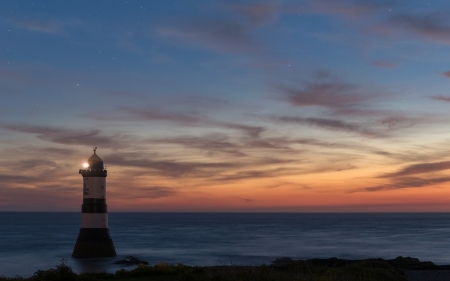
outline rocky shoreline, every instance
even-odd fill
[[[315,266],[336,267],[340,267],[347,266],[352,264],[359,263],[366,261],[382,261],[395,268],[403,270],[450,270],[450,265],[437,265],[430,261],[421,261],[416,258],[399,256],[399,257],[390,260],[378,259],[371,259],[351,260],[334,258],[324,259],[294,260],[288,257],[284,258],[279,258],[275,260],[271,263],[271,266],[286,266],[298,262],[306,262],[310,264]]]
[[[114,261],[113,264],[122,265],[123,269],[119,269],[116,273],[96,272],[74,273],[71,268],[63,262],[55,268],[37,271],[29,278],[23,278],[19,276],[12,278],[0,277],[0,281],[17,281],[21,280],[38,281],[101,281],[111,280],[134,281],[154,280],[167,281],[176,280],[192,281],[196,280],[203,281],[233,281],[248,280],[271,281],[292,281],[296,280],[309,281],[325,280],[330,281],[354,280],[363,281],[425,281],[429,280],[438,281],[450,280],[450,265],[437,265],[429,261],[421,261],[416,258],[406,257],[399,257],[390,260],[376,259],[351,260],[334,258],[322,259],[295,260],[288,257],[279,258],[272,261],[270,265],[250,266],[239,265],[197,266],[188,266],[181,264],[173,265],[163,262],[151,266],[145,261],[132,256],[128,257]]]
[[[278,269],[280,270],[301,264],[307,264],[310,266],[320,268],[344,268],[353,265],[357,265],[363,263],[376,263],[385,264],[399,271],[407,281],[426,281],[430,280],[435,281],[446,281],[450,280],[450,265],[437,265],[430,261],[421,261],[416,258],[399,256],[398,258],[388,260],[380,259],[369,259],[353,260],[333,258],[322,259],[295,260],[288,257],[278,258],[272,261],[268,267]],[[135,265],[148,265],[148,262],[144,261],[132,256],[130,256],[123,259],[115,261],[114,264],[122,265],[125,267]]]
[[[334,258],[322,259],[295,260],[289,257],[278,258],[272,261],[268,266],[273,267],[283,267],[302,262],[315,266],[320,266],[332,268],[335,267],[342,267],[357,263],[375,261],[380,261],[385,262],[391,266],[403,270],[450,270],[450,265],[437,265],[430,261],[421,261],[416,258],[399,256],[396,259],[386,260],[380,258],[376,259],[369,259],[351,260]],[[148,261],[141,260],[133,256],[128,256],[128,257],[113,262],[113,264],[121,265],[125,267],[136,265],[149,265]]]

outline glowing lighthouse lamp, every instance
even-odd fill
[[[107,171],[104,166],[103,160],[96,154],[97,147],[94,147],[94,153],[83,166],[79,171],[83,178],[83,198],[81,222],[81,226],[78,238],[75,245],[72,256],[76,258],[107,257],[116,256],[115,248],[108,229],[108,218],[106,200],[106,181]]]

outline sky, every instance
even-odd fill
[[[450,2],[401,0],[384,1],[354,0],[275,0],[111,1],[6,1],[0,1],[0,211],[79,211],[82,203],[82,178],[78,171],[96,147],[107,168],[107,201],[109,211],[296,212],[450,212]]]

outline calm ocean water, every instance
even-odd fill
[[[349,259],[372,258],[394,258],[400,255],[416,257],[422,260],[430,260],[438,264],[450,264],[450,214],[442,213],[401,214],[397,213],[370,214],[290,213],[109,213],[109,226],[118,256],[114,258],[77,260],[72,258],[71,254],[79,231],[80,213],[2,213],[0,215],[0,276],[13,276],[17,274],[27,277],[39,269],[48,269],[60,264],[63,258],[76,272],[99,270],[113,272],[121,268],[111,262],[131,255],[154,264],[162,261],[192,265],[210,265],[233,264],[252,265],[267,264],[277,257],[291,257],[295,259],[322,258],[336,257]]]

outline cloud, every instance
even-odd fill
[[[414,126],[415,124],[430,119],[424,116],[418,117],[410,117],[397,111],[385,110],[381,108],[375,108],[375,104],[383,98],[388,97],[388,92],[384,92],[361,87],[338,78],[327,72],[316,72],[312,80],[303,82],[296,86],[276,86],[281,92],[281,98],[296,107],[320,107],[331,110],[325,113],[333,116],[333,118],[313,117],[277,117],[280,121],[307,124],[311,126],[326,129],[341,131],[354,132],[368,136],[375,136],[382,137],[387,136],[387,131],[393,132]],[[362,121],[358,124],[336,119],[335,116],[343,116],[341,115],[356,117]],[[372,129],[366,128],[370,124]]]
[[[252,200],[247,198],[235,197],[230,197],[230,198],[238,200],[241,200],[245,202],[250,202],[254,200]]]
[[[213,119],[201,114],[194,112],[185,113],[181,112],[175,112],[165,111],[154,108],[145,109],[136,107],[120,107],[115,111],[114,115],[103,114],[99,115],[88,115],[87,117],[92,119],[105,121],[109,120],[132,121],[165,121],[172,122],[179,125],[186,126],[196,126],[215,127],[221,129],[233,129],[241,132],[251,138],[258,138],[263,131],[267,130],[263,127],[222,121]],[[125,115],[120,116],[120,112],[124,113]]]
[[[289,148],[288,145],[291,143],[285,138],[269,138],[265,139],[251,140],[244,144],[244,147],[251,148],[275,149],[280,150],[285,150],[289,152],[290,153],[294,153],[294,150]]]
[[[441,75],[447,78],[450,78],[450,71],[444,71],[446,72],[442,72]]]
[[[175,196],[178,194],[177,190],[171,187],[161,186],[142,186],[144,187],[129,186],[129,189],[133,189],[133,192],[129,192],[111,191],[111,195],[117,198],[124,199],[155,199],[159,198]]]
[[[382,32],[387,34],[404,35],[406,31],[410,33],[439,43],[450,44],[450,29],[449,12],[436,12],[434,13],[429,13],[424,15],[406,14],[398,14],[391,17],[389,19],[386,23],[378,28]]]
[[[60,184],[44,183],[31,188],[25,187],[12,187],[0,182],[0,211],[52,211],[59,210],[70,211],[79,210],[79,206],[81,203],[79,200],[79,187],[64,185],[63,190]]]
[[[65,129],[52,127],[17,124],[13,125],[9,124],[0,125],[1,128],[17,132],[33,134],[39,139],[55,143],[70,145],[75,145],[96,146],[100,144],[104,147],[113,148],[125,147],[130,145],[131,137],[124,136],[116,134],[117,135],[105,135],[98,129],[85,130]]]
[[[17,168],[26,170],[33,169],[38,168],[36,167],[44,166],[47,168],[49,167],[54,168],[58,167],[58,164],[56,162],[45,159],[38,158],[40,159],[30,159],[19,161],[20,162],[16,164]]]
[[[373,95],[367,95],[360,87],[333,78],[328,74],[321,74],[319,73],[314,81],[305,82],[299,87],[278,86],[278,89],[281,90],[283,96],[291,105],[300,107],[307,106],[320,106],[330,108],[339,108],[350,107],[374,97]]]
[[[419,120],[420,119],[409,118],[405,116],[402,116],[398,115],[396,116],[387,116],[378,121],[380,122],[379,123],[388,127],[388,130],[397,130],[411,127],[416,124]],[[426,119],[424,118],[423,118],[419,121],[423,121]]]
[[[441,101],[450,102],[450,96],[430,96],[431,99],[437,100]]]
[[[381,185],[368,187],[357,189],[350,190],[349,193],[362,192],[368,192],[385,191],[401,189],[410,188],[417,188],[431,186],[435,184],[445,183],[450,181],[450,177],[433,178],[429,179],[425,179],[410,177],[400,178],[394,179],[394,183],[390,184]]]
[[[40,154],[42,153],[43,154],[50,157],[50,158],[54,156],[58,157],[63,156],[68,157],[66,156],[73,155],[78,152],[77,150],[64,148],[46,147],[34,147],[36,148],[25,147],[25,149],[30,150],[32,149],[33,150]]]
[[[242,165],[237,163],[217,162],[183,162],[171,160],[153,160],[145,158],[138,154],[124,154],[117,153],[105,156],[109,165],[113,165],[145,169],[150,169],[159,176],[168,177],[210,177],[214,175],[219,171],[226,169],[238,167]]]
[[[291,143],[295,144],[299,144],[306,145],[323,147],[328,148],[355,148],[355,145],[351,145],[347,143],[344,144],[340,143],[326,142],[315,139],[301,138],[303,139],[297,139],[291,140]]]
[[[32,20],[15,21],[12,24],[19,28],[34,32],[44,33],[48,34],[59,35],[66,35],[63,29],[63,25],[61,22],[51,21],[39,19],[34,19]]]
[[[199,110],[212,109],[216,109],[225,107],[231,105],[231,103],[224,99],[213,97],[209,97],[197,95],[184,95],[180,96],[176,96],[170,99],[170,105],[177,105],[183,107],[195,108]]]
[[[158,31],[159,36],[165,38],[183,42],[189,45],[196,47],[224,53],[250,53],[260,51],[260,47],[251,36],[249,26],[243,22],[239,21],[234,21],[208,18],[210,19],[193,20],[175,25],[173,24],[169,26],[161,27]]]
[[[363,105],[357,107],[345,108],[340,108],[333,110],[332,115],[341,115],[350,116],[353,118],[364,119],[373,124],[374,127],[381,125],[388,131],[395,133],[402,129],[410,128],[419,123],[435,122],[436,121],[432,116],[423,114],[421,115],[417,114],[404,113],[400,111],[387,110],[383,109],[369,109],[370,105],[363,104]]]
[[[0,79],[11,80],[12,80],[23,83],[31,80],[29,76],[22,73],[18,71],[6,69],[0,69]]]
[[[14,175],[9,174],[0,174],[0,178],[2,179],[2,184],[28,184],[35,183],[39,181],[39,178],[35,176]]]
[[[388,3],[391,5],[394,3],[391,1],[383,3],[383,1],[379,1],[376,3],[373,1],[345,0],[341,1],[327,0],[306,0],[305,2],[309,4],[305,8],[297,9],[295,11],[302,12],[309,14],[314,14],[337,15],[342,16],[346,18],[357,18],[371,14],[380,9],[386,8]]]
[[[207,134],[209,135],[195,136],[184,135],[168,138],[163,138],[149,139],[148,142],[155,144],[167,144],[180,145],[189,148],[201,150],[210,153],[223,153],[228,154],[234,157],[252,157],[253,153],[252,153],[256,148],[259,151],[263,150],[274,149],[278,150],[278,153],[284,153],[292,155],[298,152],[298,151],[289,147],[289,145],[298,142],[292,142],[285,137],[271,138],[263,138],[259,136],[250,137],[247,135],[242,138],[231,138],[225,134]]]
[[[219,152],[226,153],[232,155],[236,157],[246,156],[247,155],[239,150],[243,147],[239,145],[231,142],[226,135],[220,134],[212,134],[204,136],[199,137],[191,136],[182,136],[170,138],[165,138],[153,139],[149,141],[153,143],[182,145],[186,147],[191,148],[202,150],[209,152]]]
[[[253,36],[260,28],[268,24],[276,22],[281,12],[282,7],[276,3],[250,3],[228,4],[223,3],[215,4],[209,8],[210,17],[198,16],[183,20],[175,19],[169,24],[159,28],[158,35],[164,38],[178,42],[182,42],[193,47],[205,49],[216,52],[230,54],[263,54],[267,55],[265,48]]]
[[[16,155],[27,156],[31,156],[34,160],[36,157],[40,157],[44,156],[49,159],[59,159],[62,157],[66,158],[73,155],[78,153],[78,150],[68,148],[50,147],[28,146],[24,146],[22,147],[15,147],[14,149],[10,149],[6,151],[5,158],[10,158],[7,156],[10,152]]]
[[[128,116],[129,120],[135,120],[158,121],[171,121],[182,124],[194,123],[198,122],[201,116],[197,116],[194,114],[189,114],[173,112],[162,111],[154,108],[150,109],[144,109],[133,107],[120,107],[119,110],[129,114]]]
[[[286,164],[297,163],[298,159],[284,159],[280,158],[255,156],[247,155],[245,159],[227,158],[221,161],[213,161],[217,158],[213,158],[209,161],[184,161],[180,160],[164,159],[162,155],[149,155],[141,153],[123,153],[117,152],[102,157],[109,166],[118,166],[130,169],[134,173],[139,176],[153,176],[167,178],[194,178],[199,181],[204,180],[211,180],[216,181],[222,178],[225,180],[232,180],[242,178],[259,177],[259,173],[252,173],[256,170],[264,169],[264,167],[280,167]],[[294,169],[293,173],[299,169]],[[287,169],[283,167],[279,169]]]
[[[367,34],[373,32],[396,39],[402,37],[410,36],[417,37],[448,45],[450,42],[450,13],[441,9],[435,12],[430,12],[423,14],[417,14],[410,12],[404,12],[409,8],[406,4],[407,1],[382,1],[348,0],[338,1],[328,0],[306,0],[307,5],[301,9],[295,9],[291,8],[299,13],[308,14],[334,15],[350,23],[352,27]],[[372,64],[378,67],[395,67],[395,64],[377,63]]]
[[[234,129],[244,132],[247,135],[252,138],[257,138],[259,137],[261,133],[265,131],[265,128],[261,126],[254,126],[239,124],[223,122],[216,121],[211,123],[219,126],[220,127]]]
[[[147,108],[126,106],[120,106],[112,112],[101,113],[91,114],[87,114],[86,117],[93,120],[110,121],[167,121],[176,123],[182,125],[193,125],[198,123],[207,118],[206,117],[194,112],[177,112],[161,110],[155,107],[151,107]]]
[[[376,67],[387,68],[396,68],[397,66],[397,64],[391,62],[381,61],[373,61],[371,64]]]
[[[240,4],[232,5],[232,8],[238,12],[239,14],[245,18],[246,22],[248,22],[255,26],[260,26],[265,23],[272,22],[276,21],[280,12],[280,7],[272,4],[262,3],[256,3],[252,4]]]
[[[109,98],[117,98],[121,99],[126,98],[127,100],[136,99],[134,100],[139,100],[140,102],[148,100],[148,98],[143,94],[138,94],[130,91],[112,90],[104,90],[106,91],[101,91],[100,94]]]
[[[242,171],[235,173],[223,176],[216,178],[216,181],[232,181],[250,179],[255,179],[268,178],[277,177],[281,175],[292,174],[294,174],[293,169],[283,168],[275,168],[277,169],[265,170],[260,170]],[[299,171],[296,168],[295,171]]]
[[[378,136],[383,136],[382,134],[367,129],[362,126],[356,124],[345,122],[340,120],[323,118],[310,118],[312,117],[306,118],[302,117],[282,116],[274,116],[270,118],[277,122],[296,124],[302,124],[310,126],[328,130],[355,133],[366,136],[373,137]]]
[[[115,109],[113,114],[100,113],[87,115],[87,117],[97,120],[128,120],[133,121],[146,120],[153,121],[162,120],[179,122],[185,120],[192,122],[207,118],[197,112],[215,111],[215,110],[230,106],[230,102],[224,99],[194,95],[180,95],[178,96],[168,96],[157,100],[159,101],[152,101],[151,105],[138,107],[139,106],[120,106]],[[148,96],[145,92],[137,93],[129,91],[113,90],[106,90],[99,93],[110,98],[118,98],[120,99],[127,98],[127,100],[133,99],[140,102],[138,104],[145,104],[149,101]]]
[[[428,163],[417,164],[411,165],[404,168],[397,172],[393,173],[389,173],[382,176],[380,176],[380,178],[384,178],[399,177],[413,175],[418,174],[435,172],[450,169],[450,161],[446,161],[442,162]]]

